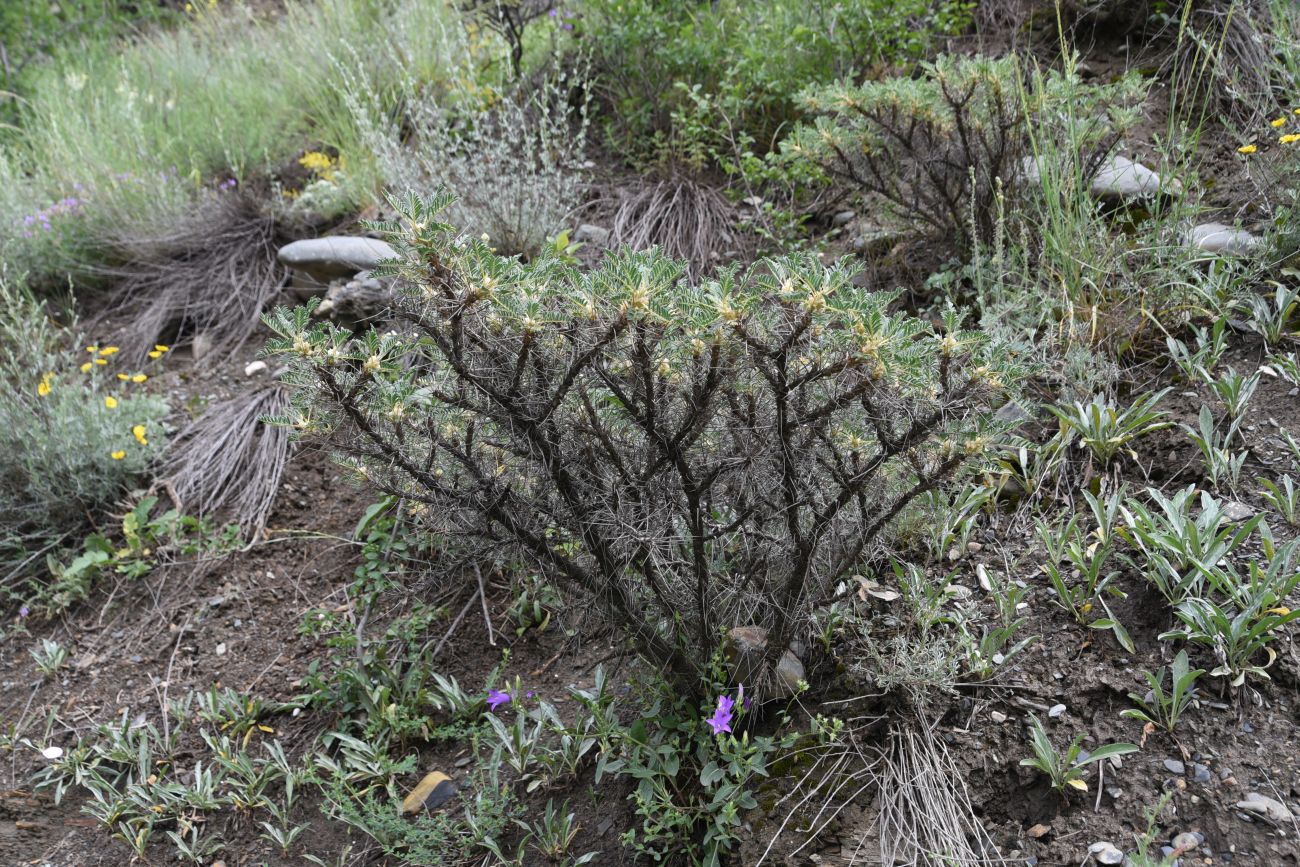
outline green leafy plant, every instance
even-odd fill
[[[68,656],[68,650],[57,641],[47,638],[43,638],[38,646],[30,651],[30,655],[41,673],[48,678],[54,677],[66,661]]]
[[[1146,494],[1157,510],[1136,499],[1129,499],[1124,506],[1125,525],[1124,534],[1140,556],[1127,559],[1174,606],[1188,597],[1203,595],[1214,571],[1255,532],[1262,522],[1262,516],[1254,516],[1237,525],[1226,519],[1223,502],[1202,491],[1198,499],[1195,486],[1190,486],[1170,497],[1153,488],[1147,489]]]
[[[1134,441],[1151,433],[1172,426],[1172,422],[1166,420],[1165,413],[1155,408],[1170,390],[1166,389],[1138,397],[1128,406],[1121,409],[1099,394],[1086,404],[1077,402],[1068,407],[1048,407],[1060,423],[1060,438],[1064,447],[1078,440],[1103,467],[1107,467],[1118,456],[1126,454],[1136,459],[1136,453],[1131,446]]]
[[[1214,421],[1213,415],[1208,406],[1204,405],[1199,409],[1197,427],[1181,425],[1202,454],[1206,477],[1217,491],[1221,483],[1233,490],[1237,488],[1248,452],[1244,451],[1233,452],[1231,448],[1233,438],[1238,435],[1240,428],[1240,419],[1232,420],[1225,431],[1220,431]]]
[[[1283,604],[1285,597],[1300,581],[1300,573],[1267,578],[1257,565],[1251,563],[1251,573],[1256,580],[1240,594],[1245,597],[1237,602],[1220,602],[1205,598],[1188,598],[1177,607],[1176,614],[1182,625],[1161,635],[1161,640],[1176,639],[1189,641],[1210,648],[1220,663],[1210,672],[1211,676],[1229,678],[1230,686],[1241,687],[1248,675],[1269,680],[1267,669],[1277,657],[1276,650],[1269,645],[1278,638],[1277,630],[1300,617],[1300,610],[1292,610]]]
[[[1282,518],[1293,527],[1300,526],[1300,494],[1295,485],[1294,481],[1290,475],[1284,475],[1280,480],[1280,485],[1266,478],[1259,478],[1259,483],[1263,488],[1259,495],[1275,509]]]
[[[1198,678],[1206,672],[1202,669],[1191,669],[1186,651],[1180,649],[1169,670],[1168,692],[1165,688],[1166,668],[1162,667],[1155,673],[1142,672],[1150,688],[1146,695],[1128,694],[1138,707],[1121,711],[1121,716],[1141,721],[1173,733],[1180,718],[1194,700],[1193,686]]]
[[[1166,337],[1166,346],[1170,356],[1186,379],[1191,382],[1202,382],[1208,376],[1212,379],[1220,361],[1227,348],[1227,318],[1217,318],[1209,329],[1193,326],[1196,343],[1196,348],[1192,350],[1182,341],[1172,336]]]
[[[1113,566],[1112,559],[1118,540],[1116,525],[1125,493],[1122,489],[1104,498],[1085,491],[1084,496],[1097,526],[1092,533],[1085,535],[1075,514],[1062,526],[1054,526],[1038,521],[1038,535],[1049,557],[1041,568],[1046,575],[1059,607],[1071,614],[1077,623],[1096,629],[1110,630],[1126,650],[1133,651],[1133,642],[1123,624],[1111,613],[1104,595],[1124,596],[1123,592],[1111,586],[1120,573]],[[1095,606],[1101,604],[1107,616],[1094,618]],[[1070,571],[1061,569],[1064,562]]]
[[[451,198],[412,197],[392,201],[401,219],[377,226],[400,254],[386,269],[402,281],[396,311],[410,329],[360,334],[312,321],[309,309],[280,310],[266,318],[275,335],[268,350],[287,361],[296,410],[276,421],[304,434],[328,434],[341,459],[383,492],[428,504],[425,521],[509,545],[564,590],[592,595],[644,653],[694,692],[724,624],[764,623],[776,648],[786,646],[814,600],[848,574],[872,540],[914,499],[946,484],[960,466],[982,454],[1000,426],[992,415],[1017,370],[948,311],[941,330],[888,311],[889,297],[854,288],[844,267],[823,267],[813,255],[771,260],[743,272],[733,267],[698,288],[681,282],[681,266],[653,253],[612,255],[597,270],[582,272],[546,256],[527,263],[498,256],[483,242],[465,239],[440,218]]]
[[[1246,298],[1241,306],[1248,317],[1246,321],[1249,328],[1260,335],[1270,348],[1298,335],[1297,328],[1300,323],[1300,286],[1272,281],[1275,288],[1272,296],[1253,294]]]
[[[1065,796],[1069,789],[1086,792],[1089,788],[1083,777],[1087,765],[1138,751],[1139,747],[1128,743],[1114,743],[1101,746],[1097,750],[1085,755],[1081,747],[1085,735],[1081,733],[1074,738],[1064,753],[1058,753],[1037,716],[1030,714],[1030,736],[1033,756],[1021,760],[1020,765],[1035,768],[1048,777],[1053,788]]]
[[[1217,378],[1205,374],[1204,379],[1222,403],[1228,419],[1234,422],[1242,418],[1260,382],[1261,374],[1258,370],[1249,376],[1240,375],[1230,366],[1226,373]]]

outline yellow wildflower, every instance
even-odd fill
[[[38,385],[37,390],[38,394],[43,397],[48,395],[51,391],[51,379],[53,375],[52,373],[46,373],[43,377]]]
[[[1283,116],[1275,119],[1270,122],[1271,126],[1274,128],[1279,128],[1285,125],[1287,121],[1287,117]]]
[[[94,359],[94,364],[100,366],[104,366],[108,363],[106,359],[101,357]]]
[[[130,381],[134,383],[141,383],[147,380],[147,375],[143,374],[136,374],[130,377]]]
[[[80,365],[81,372],[86,373],[90,372],[92,365],[89,361]]]
[[[146,433],[146,426],[142,424],[138,424],[132,427],[132,433],[136,440],[142,445],[147,445],[148,443],[145,435]]]
[[[123,373],[118,373],[117,378],[122,381],[127,381],[131,378],[127,374]]]
[[[170,347],[166,345],[159,344],[155,344],[154,351],[161,353],[165,353],[169,351]]]
[[[119,347],[113,346],[108,346],[99,350],[99,355],[105,357],[113,355],[119,351]]]
[[[98,351],[98,347],[93,345],[85,347],[86,352],[90,353],[94,353]]]
[[[111,396],[105,396],[104,401],[106,408],[110,409],[114,409],[118,406],[118,402],[116,398],[110,395]]]
[[[1252,143],[1238,148],[1236,152],[1243,154],[1252,154],[1258,151],[1257,145]]]
[[[126,454],[124,450],[118,450],[111,452],[110,457],[114,460],[123,460]]]
[[[153,350],[148,353],[148,356],[152,359],[157,359],[161,357],[163,353],[157,350]]]
[[[1284,144],[1291,144],[1300,141],[1300,134],[1288,134],[1280,137],[1279,139],[1279,143]]]

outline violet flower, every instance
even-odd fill
[[[733,716],[734,701],[729,696],[721,695],[718,699],[717,707],[712,717],[707,718],[705,722],[710,726],[714,735],[732,732],[731,723]]]
[[[495,712],[500,706],[511,703],[512,699],[509,693],[495,689],[491,689],[488,694],[487,703],[490,709]]]

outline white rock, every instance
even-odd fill
[[[1237,808],[1246,811],[1261,814],[1276,822],[1283,823],[1290,822],[1293,818],[1290,810],[1282,803],[1274,799],[1258,793],[1249,793],[1245,800],[1236,803]]]
[[[50,746],[42,750],[41,753],[45,759],[53,761],[59,759],[64,755],[64,751],[62,748],[55,746]]]
[[[1248,231],[1216,222],[1211,222],[1192,227],[1187,234],[1187,244],[1209,253],[1241,256],[1248,255],[1256,250],[1260,244],[1260,240]]]
[[[999,711],[992,711],[990,714],[990,719],[995,723],[1000,724],[1005,723],[1008,718],[1006,714]]]
[[[191,343],[191,352],[193,359],[197,361],[210,354],[213,348],[213,342],[211,337],[205,332],[201,332],[194,336]]]
[[[255,360],[244,367],[244,372],[247,377],[252,377],[265,372],[268,368],[266,362],[259,360]]]
[[[1053,705],[1049,710],[1047,715],[1051,718],[1058,718],[1065,714],[1067,709],[1065,705],[1060,703]]]
[[[350,277],[362,271],[373,269],[382,260],[397,257],[396,251],[386,242],[370,238],[357,236],[332,236],[296,241],[279,249],[278,258],[282,264],[321,280],[342,277]]]
[[[1115,156],[1100,168],[1092,180],[1091,191],[1095,196],[1128,199],[1152,198],[1160,194],[1179,195],[1182,191],[1182,184],[1175,179],[1166,182],[1154,171],[1124,156]]]
[[[1112,843],[1105,841],[1100,841],[1093,844],[1089,847],[1089,852],[1099,864],[1110,865],[1117,865],[1122,863],[1124,859],[1123,852],[1117,848]]]

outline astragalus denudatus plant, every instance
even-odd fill
[[[769,663],[806,627],[809,611],[832,597],[836,582],[880,546],[883,532],[909,501],[946,483],[963,463],[981,455],[997,430],[992,414],[1016,374],[997,351],[950,313],[941,329],[889,309],[893,296],[855,287],[850,270],[805,256],[764,261],[745,271],[728,268],[695,288],[682,279],[683,266],[654,252],[612,254],[598,270],[584,271],[547,256],[528,263],[502,257],[438,219],[451,197],[394,199],[399,221],[374,226],[401,254],[387,269],[401,286],[396,330],[358,334],[311,319],[308,309],[278,310],[266,319],[277,335],[269,350],[288,360],[296,407],[283,421],[304,433],[327,435],[338,455],[377,488],[426,506],[422,513],[445,533],[470,537],[500,554],[523,554],[562,586],[600,604],[641,654],[695,690],[726,630],[743,624],[766,627]]]

